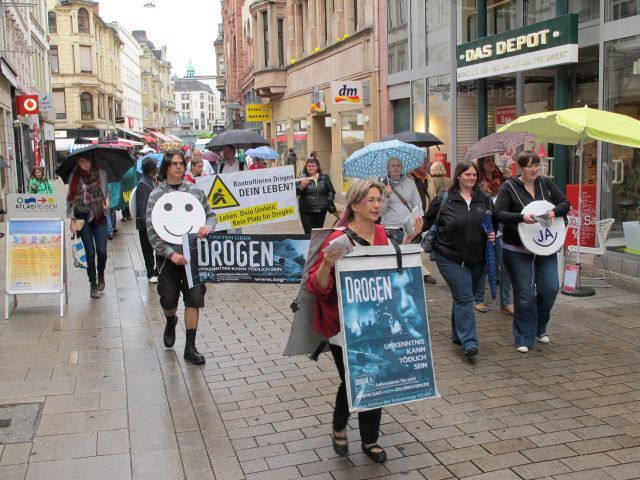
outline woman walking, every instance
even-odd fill
[[[109,197],[107,191],[107,173],[103,170],[99,170],[94,161],[86,157],[78,157],[77,165],[70,178],[67,199],[67,214],[71,218],[70,225],[71,232],[74,236],[79,235],[84,245],[88,267],[87,272],[90,285],[90,297],[99,298],[101,293],[105,288],[104,272],[107,259],[107,224],[106,215],[109,208]],[[78,226],[81,221],[82,227]]]
[[[324,225],[326,213],[335,210],[334,201],[335,195],[335,191],[329,176],[323,174],[318,160],[309,158],[306,163],[304,170],[304,177],[297,186],[296,191],[298,198],[301,221],[305,234],[310,234],[313,228],[322,228]]]
[[[342,382],[338,388],[333,416],[333,449],[339,456],[348,455],[348,444],[346,430],[349,414],[341,340],[339,333],[340,327],[335,275],[335,263],[344,253],[339,249],[324,256],[323,251],[331,241],[346,233],[342,231],[334,231],[324,243],[315,264],[311,267],[306,288],[317,297],[312,328],[329,340],[330,348]],[[388,245],[388,239],[384,226],[376,224],[381,212],[382,195],[385,191],[384,185],[370,180],[361,180],[353,183],[347,194],[347,204],[338,225],[348,228],[365,245]],[[358,412],[358,419],[362,450],[375,462],[380,463],[386,460],[386,452],[377,444],[381,415],[381,408]],[[414,235],[405,237],[402,243],[410,243],[415,235],[422,231],[422,218],[416,222]]]
[[[425,218],[425,227],[430,228],[432,224],[437,223],[438,229],[433,248],[437,265],[442,275],[450,288],[453,299],[451,319],[452,323],[452,342],[462,345],[464,357],[473,357],[478,353],[479,345],[477,336],[474,306],[474,296],[478,283],[482,281],[485,259],[486,242],[495,240],[495,229],[487,236],[481,227],[486,214],[493,212],[493,204],[478,184],[478,170],[474,163],[462,161],[457,164],[454,174],[453,186],[437,196],[430,206]]]
[[[488,156],[477,159],[477,163],[480,174],[479,180],[482,190],[495,202],[496,198],[501,186],[506,179],[500,170],[497,168],[494,156]],[[495,249],[499,272],[499,282],[500,310],[506,314],[513,315],[514,311],[511,301],[511,281],[509,275],[503,262],[502,241],[502,232],[498,231],[496,237]],[[475,309],[482,313],[487,313],[489,309],[484,302],[485,292],[485,281],[481,281],[475,294]]]
[[[51,194],[55,193],[55,190],[49,179],[45,176],[43,171],[41,167],[37,166],[33,168],[31,173],[31,177],[28,184],[28,192],[34,194]]]
[[[142,175],[137,186],[135,198],[136,202],[136,228],[138,232],[146,270],[148,282],[152,284],[158,283],[158,277],[157,260],[155,252],[149,240],[146,219],[148,200],[151,193],[156,187],[156,179],[158,171],[156,160],[152,158],[147,158],[142,163]]]
[[[521,353],[526,353],[532,348],[536,339],[545,344],[550,342],[547,330],[550,314],[559,290],[559,283],[556,253],[548,256],[535,255],[524,248],[518,233],[518,223],[534,224],[536,221],[531,213],[522,214],[523,207],[536,200],[546,200],[556,206],[547,213],[550,221],[564,221],[560,217],[564,217],[570,211],[570,204],[562,192],[550,179],[539,175],[540,159],[537,154],[531,151],[523,151],[517,157],[517,163],[523,172],[519,178],[512,177],[501,186],[495,205],[496,220],[504,225],[503,253],[504,262],[513,283],[515,312],[513,322],[513,332],[516,350]]]
[[[381,221],[388,228],[394,228],[396,232],[395,238],[399,243],[404,235],[403,228],[403,222],[416,207],[422,217],[424,213],[422,206],[422,202],[415,181],[411,178],[402,174],[403,165],[400,159],[391,156],[387,164],[387,170],[388,176],[385,182],[385,190],[381,212]]]
[[[451,185],[451,180],[447,177],[445,168],[441,161],[436,161],[431,164],[430,171],[431,175],[433,179],[437,195],[443,191],[448,189]]]

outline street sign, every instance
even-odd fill
[[[39,96],[39,101],[40,111],[55,111],[53,94],[52,93],[48,93]]]
[[[246,104],[246,121],[255,122],[267,122],[272,120],[271,112],[271,104]]]

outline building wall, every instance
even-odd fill
[[[122,127],[138,132],[143,132],[143,115],[141,85],[141,76],[140,57],[143,52],[141,47],[131,34],[121,25],[116,22],[111,23],[117,30],[120,38],[123,42],[123,46],[120,58],[121,63],[120,67],[123,89],[123,116],[125,121]]]

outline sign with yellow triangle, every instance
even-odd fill
[[[222,180],[220,176],[217,176],[214,181],[208,196],[208,202],[212,210],[239,206],[240,204]]]

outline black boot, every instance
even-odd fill
[[[195,346],[196,329],[186,329],[186,341],[184,353],[184,359],[196,365],[205,364],[205,359],[203,355],[199,353]]]
[[[175,330],[178,320],[177,316],[173,315],[172,317],[166,317],[166,323],[163,338],[164,344],[166,348],[172,348],[175,342],[176,337]]]

